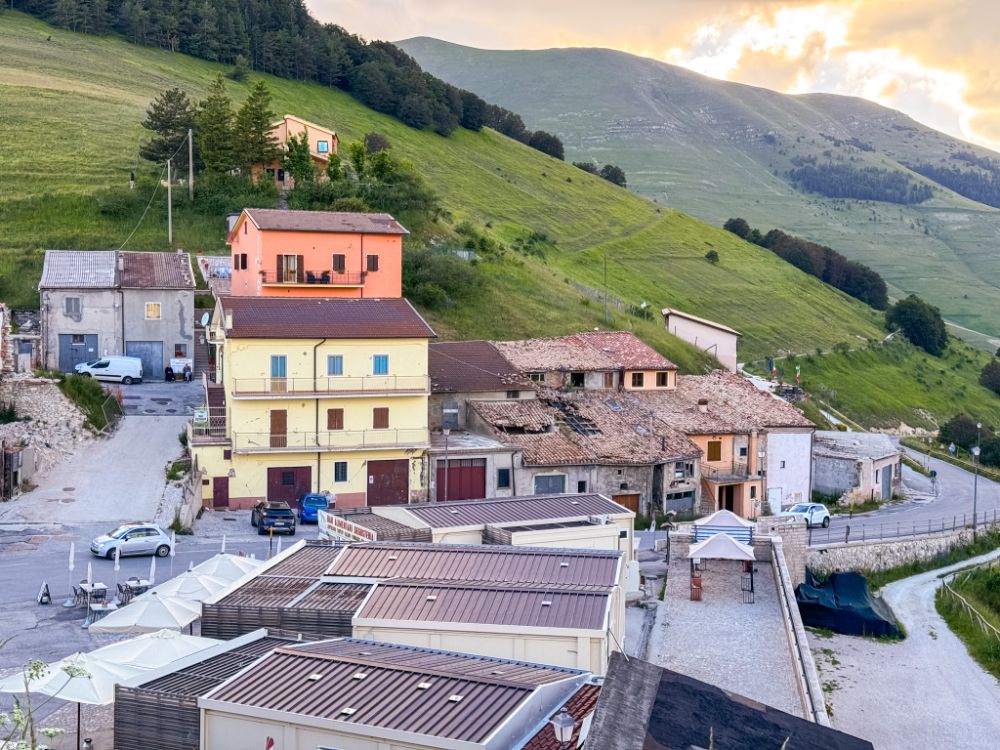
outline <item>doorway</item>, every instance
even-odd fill
[[[213,491],[212,500],[213,508],[224,508],[229,506],[229,476],[213,477]]]
[[[732,512],[736,512],[735,504],[736,502],[736,485],[724,485],[719,487],[718,492],[718,510],[724,509]]]
[[[406,458],[396,460],[371,460],[367,462],[367,505],[374,506],[404,504],[409,501],[409,489],[408,484],[409,462]]]

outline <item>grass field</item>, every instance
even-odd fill
[[[674,306],[729,324],[742,332],[741,357],[751,361],[771,356],[805,355],[842,344],[861,349],[883,336],[879,317],[872,310],[794,269],[770,253],[676,211],[666,209],[490,131],[458,131],[448,138],[412,129],[361,106],[346,94],[313,85],[265,77],[274,95],[274,109],[333,126],[345,141],[375,130],[388,136],[397,154],[409,158],[437,192],[448,215],[440,229],[445,235],[465,219],[506,243],[539,232],[550,240],[544,259],[509,253],[504,263],[481,263],[479,267],[488,284],[473,302],[427,315],[441,336],[455,338],[553,335],[608,325],[632,329],[687,371],[702,371],[711,357],[665,333],[661,326],[614,309],[608,322],[593,292],[603,289],[605,258],[609,295],[631,305]],[[123,42],[57,30],[21,13],[0,12],[0,233],[0,295],[14,306],[34,306],[42,248],[113,248],[122,245],[136,224],[100,214],[96,194],[109,187],[126,185],[131,169],[155,178],[159,170],[136,157],[143,134],[139,125],[149,100],[165,88],[176,84],[198,99],[221,66]],[[866,424],[908,423],[929,426],[957,409],[1000,414],[1000,400],[975,383],[979,371],[970,365],[947,372],[947,397],[920,384],[923,362],[916,353],[868,352],[876,378],[837,355],[816,357],[807,370],[807,379],[836,392],[835,407]],[[175,192],[175,246],[224,253],[224,220],[193,211]],[[127,245],[128,249],[167,250],[164,196],[156,193],[147,216]],[[230,94],[239,102],[249,84],[229,84]],[[718,265],[704,259],[710,249],[720,254]]]
[[[1000,571],[994,566],[985,566],[966,572],[959,572],[950,583],[951,588],[983,617],[985,624],[969,612],[955,596],[942,588],[937,591],[935,601],[937,609],[952,630],[965,644],[971,656],[989,672],[1000,680]]]

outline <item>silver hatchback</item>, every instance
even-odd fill
[[[121,525],[115,529],[92,540],[90,550],[97,557],[114,558],[116,548],[120,550],[120,556],[135,555],[155,555],[163,558],[170,554],[172,543],[170,538],[159,526],[152,524],[135,523]]]

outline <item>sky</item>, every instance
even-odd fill
[[[718,78],[762,86],[788,93],[822,92],[860,96],[899,110],[932,127],[1000,151],[1000,45],[993,43],[1000,24],[1000,0],[618,0],[505,0],[501,3],[482,0],[305,0],[319,20],[333,22],[368,39],[400,40],[422,35],[489,49],[534,49],[577,46],[613,48],[678,65]]]

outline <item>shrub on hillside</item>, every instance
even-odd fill
[[[980,383],[985,387],[989,389],[1000,396],[1000,361],[993,359],[982,370],[980,376]]]
[[[993,432],[989,425],[984,425],[981,432],[977,427],[977,420],[965,414],[957,414],[940,426],[938,437],[939,441],[945,444],[953,443],[966,450],[971,449],[981,437],[992,438]]]
[[[557,159],[564,160],[564,148],[560,139],[554,135],[544,131],[538,130],[531,134],[527,142],[528,146]]]
[[[751,229],[750,225],[745,219],[737,217],[738,218],[731,218],[724,223],[723,229],[732,233],[743,239],[747,239],[750,233]]]
[[[444,309],[480,293],[483,283],[477,267],[474,263],[462,259],[451,250],[419,248],[407,250],[403,257],[403,292],[405,297],[418,304],[431,309]]]
[[[915,295],[911,295],[888,308],[885,318],[887,326],[891,329],[900,329],[911,343],[934,356],[941,356],[947,347],[948,335],[944,322],[937,308],[925,302]]]
[[[709,262],[713,264],[719,263],[720,257],[717,251],[713,249],[713,250],[708,251],[704,257]]]

